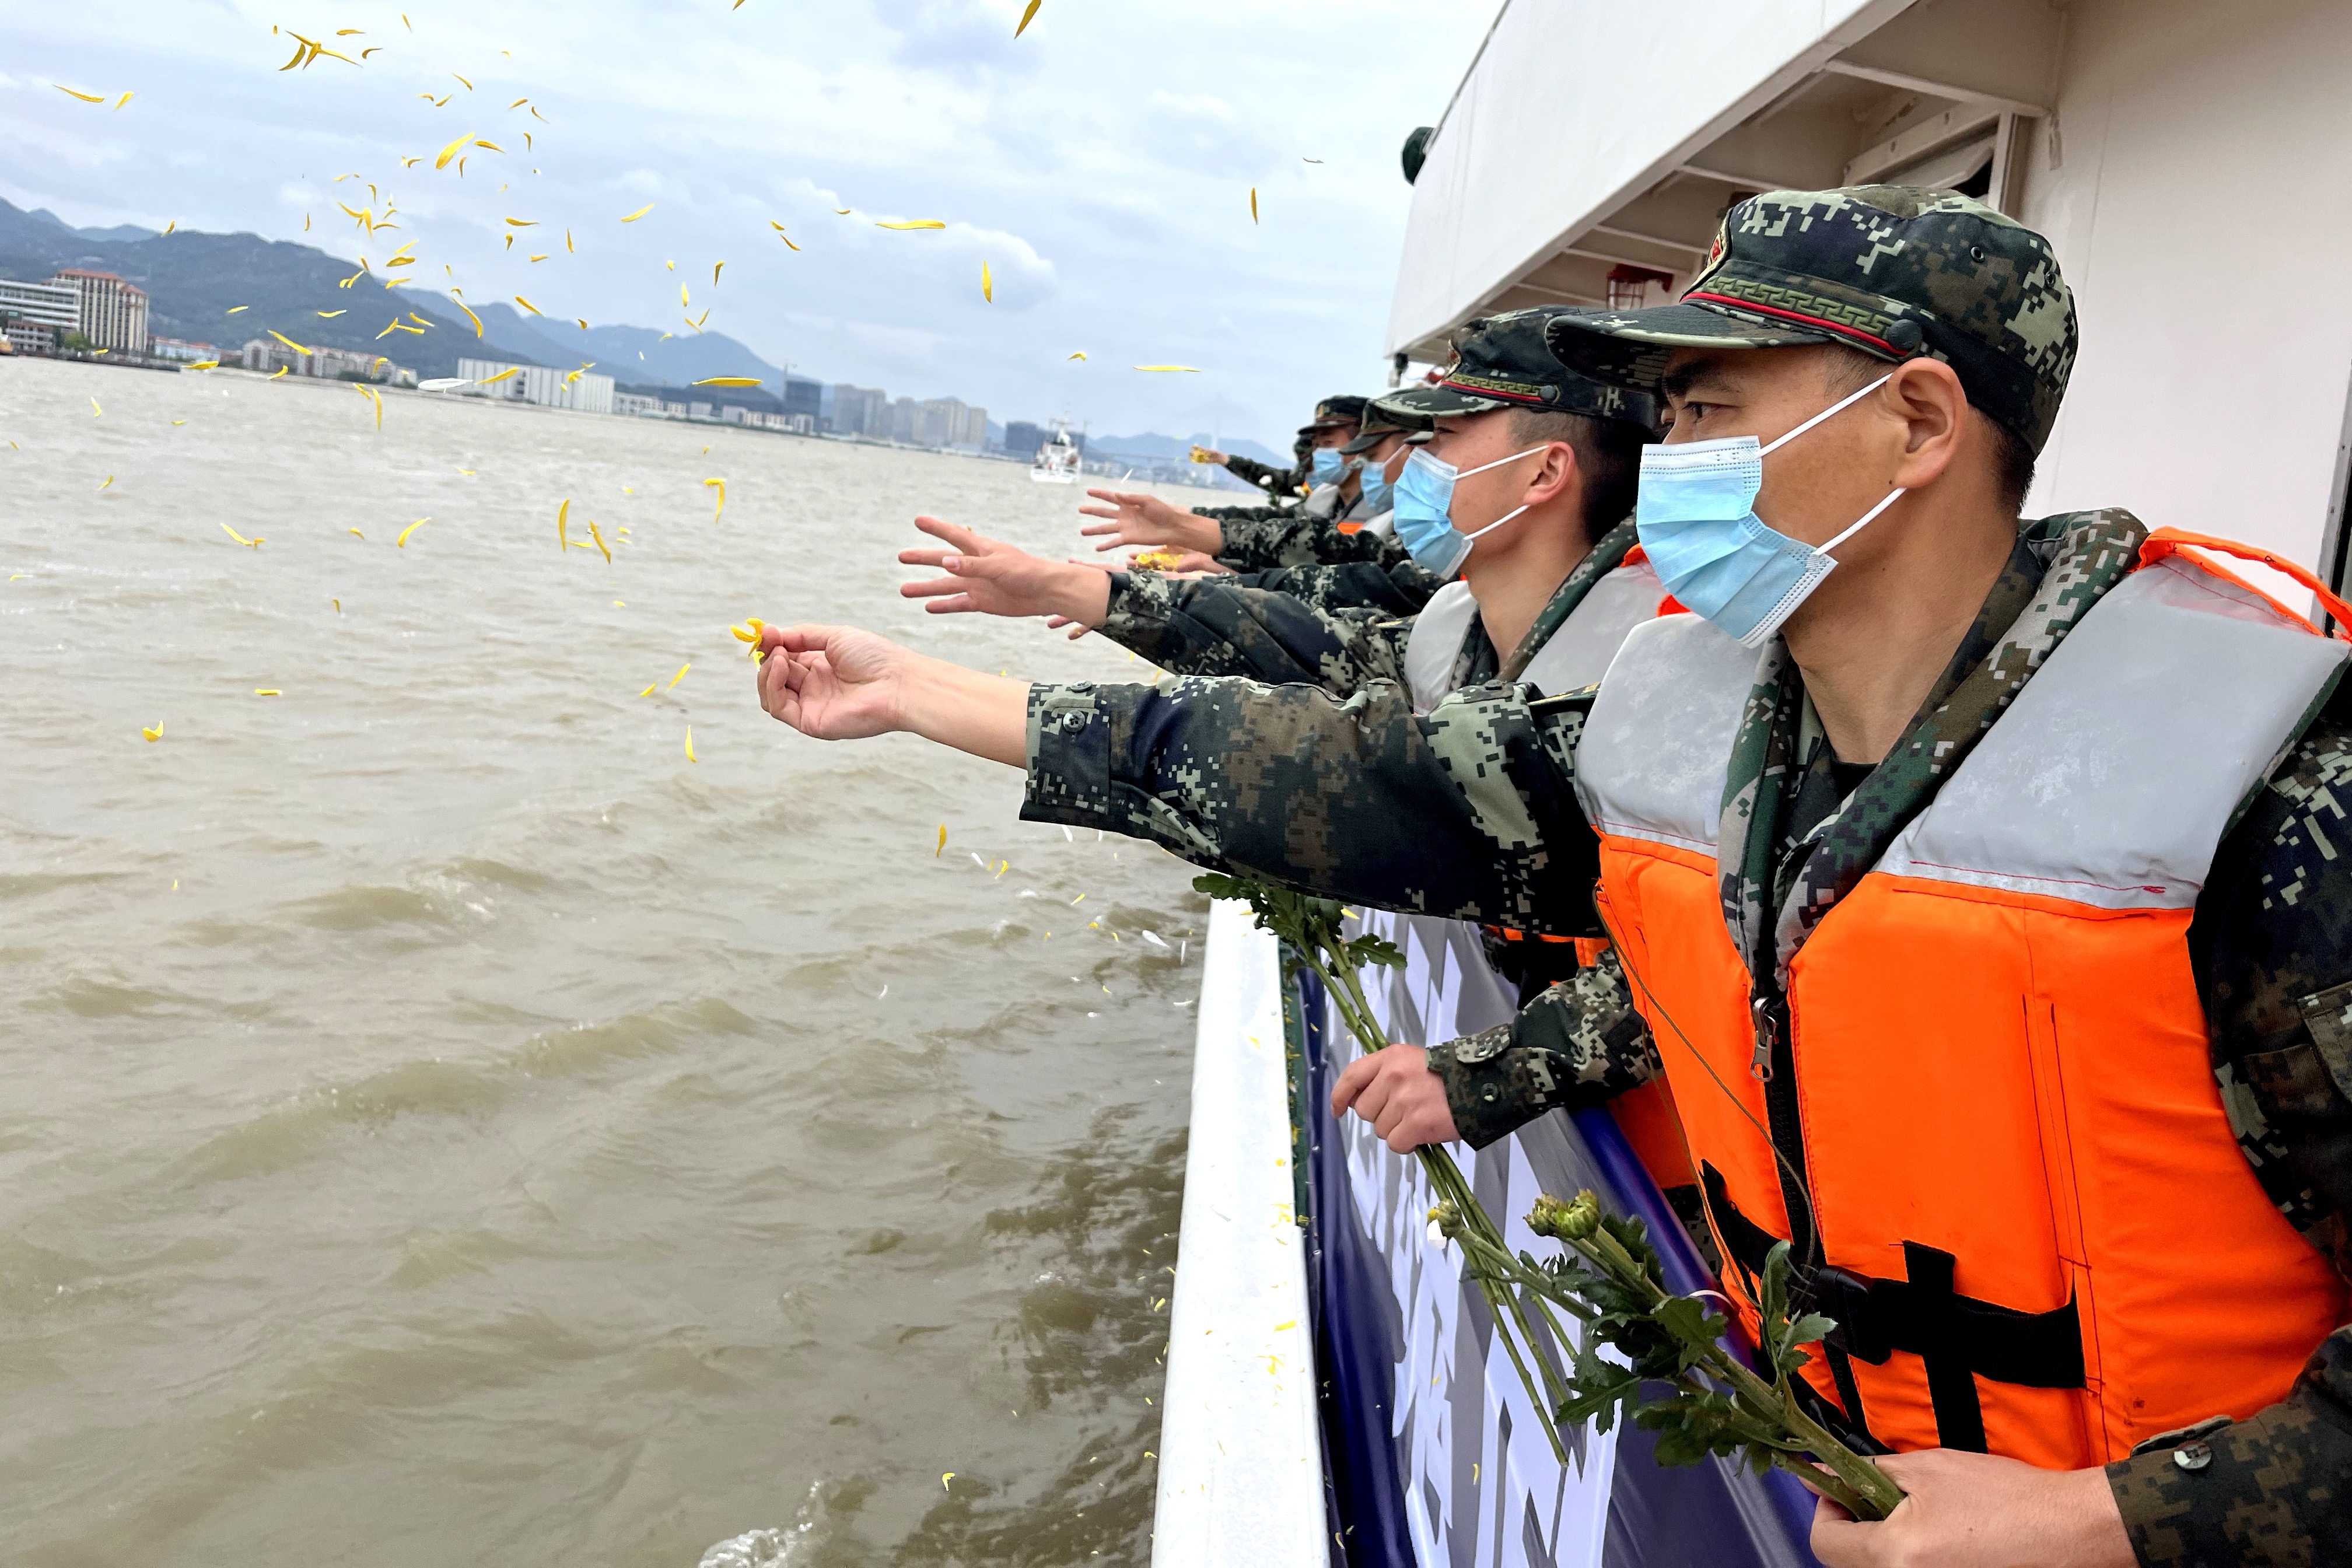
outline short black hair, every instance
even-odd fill
[[[1588,547],[1633,513],[1638,483],[1641,449],[1654,437],[1625,420],[1601,418],[1582,414],[1514,406],[1507,411],[1514,440],[1523,443],[1563,441],[1574,451],[1583,487],[1582,522]]]
[[[1971,404],[1970,412],[1990,438],[1997,488],[2003,505],[2013,513],[2021,512],[2035,475],[2036,455],[2023,437]],[[1885,361],[1842,344],[1826,345],[1824,376],[1828,389],[1841,395],[1860,390],[1889,373],[1892,366]]]

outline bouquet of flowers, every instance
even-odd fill
[[[1522,1381],[1557,1456],[1567,1462],[1559,1426],[1590,1422],[1605,1433],[1622,1415],[1657,1435],[1656,1454],[1662,1464],[1693,1464],[1707,1455],[1741,1455],[1759,1470],[1784,1467],[1863,1520],[1884,1519],[1904,1495],[1888,1477],[1803,1412],[1791,1380],[1811,1357],[1805,1349],[1836,1326],[1819,1313],[1792,1312],[1788,1243],[1773,1247],[1761,1280],[1759,1373],[1723,1345],[1727,1321],[1700,1295],[1673,1294],[1642,1220],[1606,1214],[1591,1190],[1569,1203],[1540,1196],[1527,1219],[1532,1231],[1562,1242],[1564,1254],[1543,1261],[1511,1252],[1452,1159],[1441,1148],[1423,1146],[1414,1152],[1438,1200],[1430,1212],[1432,1239],[1461,1247],[1466,1271],[1491,1307],[1495,1331]],[[1368,1054],[1390,1044],[1373,1018],[1359,973],[1366,965],[1402,966],[1402,955],[1391,942],[1368,933],[1347,938],[1341,905],[1246,878],[1212,872],[1194,879],[1197,891],[1249,903],[1260,927],[1276,934],[1322,983],[1332,1007]],[[1553,1309],[1580,1320],[1581,1335],[1567,1333]]]

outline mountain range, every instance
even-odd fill
[[[44,208],[26,211],[0,199],[0,278],[44,279],[63,267],[110,271],[148,291],[151,333],[215,344],[227,351],[274,331],[298,343],[382,354],[424,378],[456,376],[460,356],[572,369],[586,361],[626,388],[673,390],[712,376],[758,376],[764,385],[754,389],[700,388],[697,398],[767,409],[780,408],[786,372],[721,331],[677,335],[623,323],[581,328],[574,321],[526,314],[503,301],[476,304],[481,332],[451,299],[405,287],[387,288],[382,279],[312,247],[242,233],[157,232],[127,224],[103,228],[74,228]],[[1099,437],[1095,446],[1135,457],[1181,458],[1192,444],[1210,444],[1205,432],[1185,439],[1150,434]],[[1224,448],[1276,463],[1289,460],[1254,442],[1226,438]],[[394,320],[424,329],[420,331],[389,331]]]

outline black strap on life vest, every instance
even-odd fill
[[[1884,1365],[1896,1350],[1921,1356],[1942,1447],[1984,1453],[1986,1442],[1975,1377],[2030,1387],[2077,1388],[2085,1383],[2077,1301],[2036,1314],[1960,1295],[1953,1288],[1955,1259],[1951,1253],[1914,1242],[1904,1242],[1906,1279],[1874,1279],[1832,1266],[1791,1268],[1791,1288],[1810,1308],[1833,1319],[1839,1326],[1825,1344],[1834,1377],[1847,1357]],[[1725,1247],[1754,1286],[1778,1237],[1743,1215],[1731,1201],[1719,1171],[1702,1162],[1703,1187]],[[1850,1424],[1863,1426],[1859,1397],[1849,1370],[1836,1379]]]

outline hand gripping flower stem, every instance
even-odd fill
[[[1572,1378],[1578,1392],[1559,1411],[1561,1420],[1592,1419],[1605,1431],[1621,1405],[1629,1409],[1636,1424],[1657,1431],[1660,1462],[1694,1462],[1706,1453],[1744,1454],[1759,1470],[1768,1463],[1786,1468],[1862,1520],[1884,1519],[1904,1494],[1869,1458],[1855,1453],[1805,1413],[1795,1394],[1793,1374],[1810,1358],[1801,1348],[1835,1327],[1818,1314],[1790,1315],[1788,1244],[1774,1247],[1760,1282],[1761,1359],[1771,1377],[1760,1377],[1719,1343],[1726,1323],[1698,1299],[1671,1294],[1641,1223],[1603,1214],[1595,1194],[1586,1190],[1570,1203],[1540,1196],[1528,1218],[1531,1230],[1561,1240],[1589,1268],[1562,1258],[1542,1265],[1494,1246],[1454,1214],[1440,1211],[1435,1223],[1461,1242],[1475,1268],[1499,1273],[1536,1298],[1552,1300],[1584,1319],[1588,1326]],[[1645,1397],[1644,1383],[1664,1383],[1674,1391],[1663,1401]],[[1601,1343],[1619,1351],[1622,1363],[1594,1354]]]
[[[1367,934],[1347,941],[1340,931],[1345,913],[1340,905],[1246,879],[1212,873],[1195,879],[1194,888],[1213,897],[1244,900],[1251,904],[1259,926],[1279,936],[1318,979],[1349,1032],[1368,1054],[1390,1044],[1373,1017],[1358,973],[1363,964],[1401,965],[1403,957],[1391,943]],[[1533,1328],[1528,1308],[1542,1319],[1553,1343],[1564,1350],[1573,1342],[1563,1335],[1540,1294],[1522,1295],[1508,1274],[1474,1266],[1469,1272],[1490,1306],[1496,1336],[1515,1367],[1559,1463],[1569,1460],[1554,1414],[1572,1394]],[[1415,1152],[1439,1203],[1432,1212],[1452,1214],[1459,1229],[1476,1237],[1484,1251],[1507,1256],[1501,1235],[1451,1158],[1442,1149],[1425,1145]],[[1527,1361],[1530,1352],[1541,1376],[1541,1389]]]

